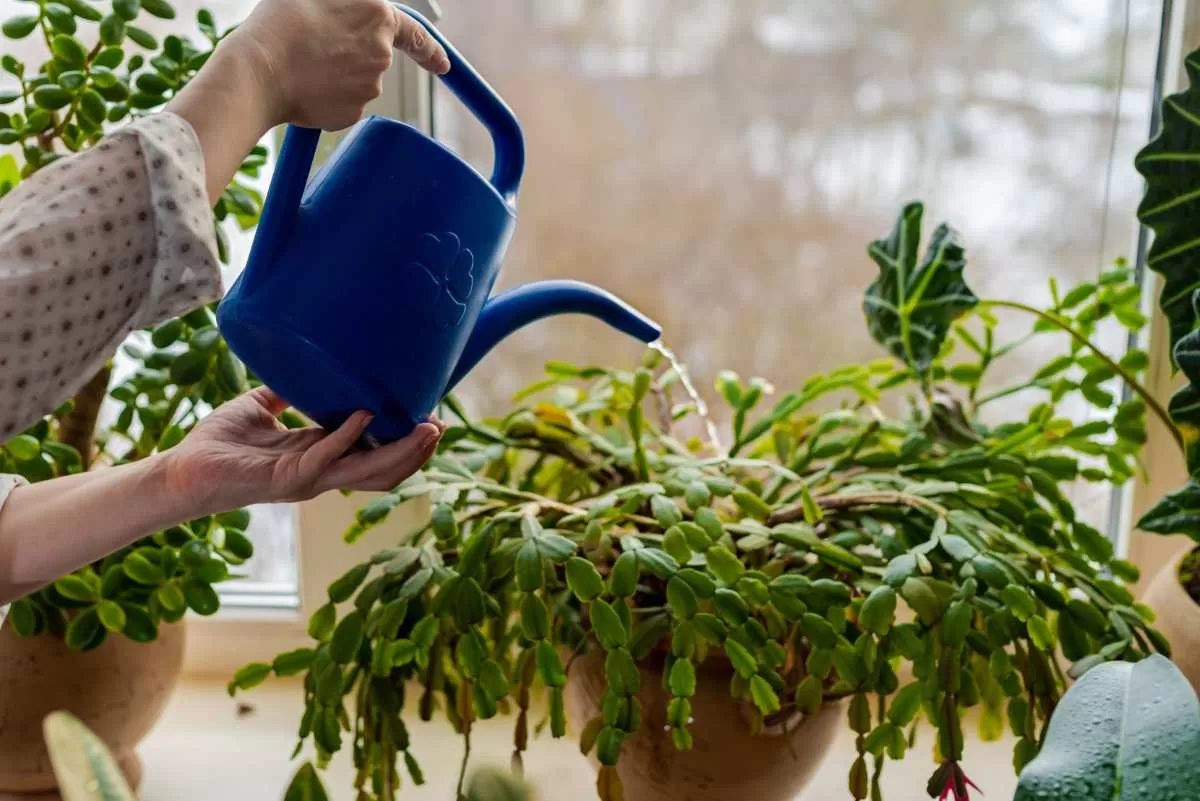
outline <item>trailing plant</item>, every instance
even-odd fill
[[[723,373],[716,384],[733,420],[729,447],[679,433],[695,416],[698,398],[677,397],[681,371],[652,351],[636,371],[550,363],[546,379],[517,395],[515,408],[500,420],[476,421],[451,397],[442,451],[421,473],[360,509],[345,538],[353,542],[408,499],[428,495],[435,504],[428,524],[339,577],[308,625],[313,645],[240,670],[229,685],[231,694],[275,676],[304,676],[304,704],[297,749],[312,740],[321,766],[344,747],[352,750],[359,799],[394,800],[401,785],[400,759],[414,783],[423,781],[404,716],[444,714],[465,740],[464,776],[475,722],[504,713],[514,716],[513,763],[519,771],[531,732],[567,733],[562,694],[576,656],[591,648],[603,651],[607,682],[602,715],[574,734],[600,764],[596,790],[603,800],[623,797],[617,766],[624,741],[641,726],[639,666],[661,660],[675,747],[687,750],[708,721],[691,719],[699,662],[721,658],[730,664],[730,694],[746,708],[752,732],[841,702],[858,751],[847,770],[851,797],[881,799],[884,763],[904,756],[920,740],[918,720],[928,721],[938,765],[927,786],[931,796],[966,798],[964,714],[977,708],[985,740],[1013,730],[1018,771],[1035,757],[1068,679],[1105,660],[1137,659],[1168,647],[1122,582],[1137,579],[1137,568],[1114,556],[1111,540],[1081,519],[1067,494],[1074,481],[1119,484],[1136,474],[1148,407],[1138,381],[1148,362],[1139,350],[1114,361],[1091,343],[1096,327],[1113,319],[1133,331],[1144,325],[1131,272],[1122,265],[1065,293],[1052,283],[1049,309],[977,299],[964,281],[965,252],[949,227],[939,227],[920,255],[922,205],[913,203],[869,253],[881,270],[864,303],[868,327],[893,357],[821,374],[775,400],[769,382]],[[1018,355],[1051,359],[1015,386],[988,389],[995,367]],[[1021,419],[990,423],[982,415],[995,400],[1019,391],[1037,401]],[[1013,341],[1000,337],[996,313],[1031,312],[1029,329]],[[1058,410],[1078,398],[1097,418],[1079,425]],[[1122,379],[1138,390],[1121,401],[1112,385]],[[545,700],[546,717],[534,720],[534,692]]]
[[[0,27],[7,40],[36,37],[46,42],[46,61],[29,65],[7,53],[0,60],[9,82],[0,93],[0,143],[17,151],[0,157],[0,195],[48,164],[96,144],[107,130],[129,118],[157,111],[196,74],[228,31],[220,31],[208,10],[196,13],[199,40],[172,33],[160,40],[136,24],[146,15],[173,20],[176,12],[167,0],[117,0],[101,5],[91,0],[39,0]],[[202,308],[166,323],[123,347],[135,369],[114,385],[110,361],[73,400],[0,447],[0,473],[17,473],[34,482],[85,470],[95,465],[139,460],[180,441],[204,412],[238,395],[253,382],[220,337],[211,308]],[[111,632],[142,642],[155,639],[159,623],[177,621],[190,609],[205,616],[216,611],[219,601],[213,586],[251,556],[253,548],[244,533],[250,518],[246,511],[193,521],[149,537],[16,602],[11,609],[12,628],[22,637],[45,633],[65,637],[68,646],[84,651],[99,646]],[[266,150],[256,147],[214,209],[221,260],[227,260],[225,221],[249,228],[257,223],[262,199],[249,183],[265,162]],[[97,423],[106,394],[120,405],[115,422],[97,432]]]

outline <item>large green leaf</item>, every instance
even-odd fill
[[[964,252],[955,232],[943,223],[935,230],[923,260],[918,262],[924,204],[911,202],[903,209],[889,237],[870,244],[868,252],[880,269],[880,275],[868,289],[864,301],[864,309],[870,334],[894,355],[902,360],[923,377],[939,352],[953,321],[977,305],[978,299],[963,280]]]
[[[1139,520],[1137,527],[1145,531],[1164,535],[1185,534],[1200,542],[1200,483],[1194,480],[1190,480],[1185,486],[1163,497]]]
[[[1154,238],[1146,265],[1163,276],[1164,286],[1158,303],[1168,322],[1172,359],[1189,381],[1170,401],[1169,412],[1183,440],[1189,475],[1200,476],[1200,332],[1196,323],[1200,320],[1200,49],[1187,57],[1185,64],[1189,82],[1188,89],[1164,99],[1161,133],[1138,154],[1135,165],[1146,180],[1146,191],[1138,211],[1139,219],[1154,231]],[[1200,484],[1194,480],[1162,499],[1139,521],[1139,528],[1157,533],[1185,533],[1200,541]]]
[[[1022,772],[1014,801],[1133,801],[1141,799],[1160,801],[1183,801],[1196,798],[1200,782],[1200,702],[1187,680],[1169,660],[1156,654],[1138,663],[1112,662],[1091,669],[1064,697],[1053,714],[1041,752]]]
[[[134,796],[110,751],[81,721],[66,712],[54,712],[47,717],[43,726],[46,744],[61,796],[66,801],[136,801]]]
[[[1183,337],[1196,327],[1196,314],[1192,300],[1200,285],[1200,51],[1195,51],[1185,61],[1190,86],[1184,91],[1167,97],[1163,102],[1162,125],[1159,135],[1136,156],[1135,166],[1146,180],[1146,191],[1138,210],[1138,218],[1155,233],[1146,264],[1165,278],[1159,305],[1169,321],[1172,352]]]

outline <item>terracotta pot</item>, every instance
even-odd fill
[[[626,798],[636,801],[725,801],[742,798],[758,801],[789,801],[799,793],[817,770],[845,717],[841,705],[829,705],[813,718],[790,726],[786,738],[780,731],[751,735],[743,706],[728,695],[732,671],[728,663],[713,657],[697,666],[697,693],[692,699],[694,748],[686,752],[676,752],[667,725],[666,711],[670,697],[661,687],[662,656],[655,656],[640,665],[642,680],[638,697],[642,706],[642,724],[639,732],[624,742],[618,767]],[[565,692],[566,710],[574,732],[578,732],[598,713],[606,686],[603,651],[596,649],[575,660]]]
[[[42,636],[21,640],[8,626],[0,627],[0,801],[23,799],[46,801],[56,798],[56,782],[43,740],[42,723],[48,713],[63,709],[75,715],[109,746],[134,789],[141,780],[141,766],[134,749],[159,719],[176,684],[183,662],[185,638],[184,624],[161,626],[158,640],[142,645],[121,637],[110,636],[99,649],[86,653],[71,652],[60,639]]]
[[[1170,641],[1173,661],[1200,694],[1200,606],[1185,591],[1179,581],[1178,571],[1181,560],[1190,549],[1172,560],[1154,577],[1143,600],[1158,614],[1154,626]]]

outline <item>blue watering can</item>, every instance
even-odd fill
[[[307,181],[321,131],[292,126],[288,129],[247,266],[218,309],[219,326],[231,349],[261,380],[320,425],[331,430],[361,408],[376,414],[363,442],[371,447],[406,436],[496,344],[522,326],[550,315],[577,313],[595,317],[647,344],[661,337],[660,327],[607,292],[571,280],[538,282],[489,298],[516,224],[515,204],[524,167],[524,143],[520,127],[510,108],[422,15],[400,5],[443,45],[452,66],[442,81],[477,116],[491,134],[496,151],[491,182],[442,145],[402,122],[374,116],[359,121],[313,178]]]

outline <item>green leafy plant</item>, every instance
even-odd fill
[[[298,748],[312,739],[321,765],[342,748],[352,749],[360,799],[395,799],[401,758],[413,782],[422,782],[403,715],[413,709],[425,720],[440,709],[469,745],[475,721],[507,712],[515,717],[513,762],[520,766],[532,727],[565,734],[563,691],[576,656],[590,648],[604,651],[608,686],[601,715],[576,734],[602,765],[596,787],[603,800],[623,797],[617,766],[624,741],[640,727],[638,663],[659,655],[676,748],[693,747],[690,705],[701,660],[725,659],[731,667],[730,693],[747,708],[751,732],[842,701],[859,750],[847,773],[852,797],[881,799],[883,766],[914,747],[920,719],[931,724],[940,765],[928,783],[930,794],[965,798],[970,783],[962,771],[965,710],[981,708],[981,736],[992,739],[1012,728],[1017,770],[1034,759],[1068,678],[1106,660],[1137,659],[1168,647],[1121,581],[1137,579],[1136,567],[1115,557],[1110,540],[1080,519],[1066,492],[1073,481],[1121,483],[1137,473],[1148,405],[1139,397],[1121,402],[1110,386],[1118,379],[1136,385],[1148,360],[1137,350],[1114,362],[1090,342],[1097,325],[1114,319],[1134,331],[1144,325],[1131,272],[1122,265],[1064,294],[1053,285],[1050,309],[977,299],[962,280],[963,250],[948,227],[939,228],[924,259],[917,259],[922,207],[906,207],[891,235],[870,248],[882,271],[864,303],[871,332],[895,357],[819,375],[770,404],[771,384],[722,373],[717,388],[731,410],[733,441],[728,449],[676,434],[699,400],[676,397],[681,372],[652,352],[637,371],[549,364],[547,379],[522,392],[504,419],[478,422],[449,398],[443,450],[420,474],[360,509],[345,538],[355,540],[408,499],[430,495],[435,505],[428,523],[329,585],[329,601],[309,621],[313,645],[240,670],[229,685],[231,694],[276,676],[303,675],[305,703]],[[1026,381],[986,392],[990,370],[1019,352],[1055,355]],[[1020,390],[1040,397],[1023,419],[991,424],[980,415],[995,400]],[[998,338],[998,309],[1032,312],[1030,330],[1011,342]],[[1089,403],[1098,418],[1080,426],[1056,411],[1072,397]],[[533,692],[547,700],[545,721],[530,721]]]
[[[94,145],[114,124],[159,109],[195,75],[224,36],[207,10],[197,13],[198,41],[173,33],[159,41],[136,23],[145,15],[172,20],[176,13],[167,0],[116,0],[102,8],[92,0],[40,0],[29,5],[29,13],[9,19],[0,28],[7,39],[42,38],[48,58],[39,65],[26,64],[9,54],[0,59],[10,87],[0,91],[0,142],[18,151],[0,157],[0,195],[56,160]],[[133,462],[176,444],[206,411],[242,393],[253,381],[220,338],[210,307],[164,323],[124,349],[136,365],[130,376],[113,385],[111,363],[97,374],[72,401],[0,447],[0,471],[39,481],[86,470],[95,464]],[[213,586],[252,555],[253,547],[245,535],[249,513],[239,511],[191,522],[149,537],[16,602],[11,609],[12,626],[21,637],[47,633],[65,638],[69,646],[82,651],[98,647],[108,635],[118,633],[140,642],[154,640],[160,622],[176,622],[190,609],[205,616],[216,611],[219,601]],[[266,151],[256,147],[214,209],[221,259],[227,256],[225,220],[249,229],[257,222],[262,199],[249,183],[265,162]],[[114,424],[97,432],[97,422],[106,394],[122,405]]]

